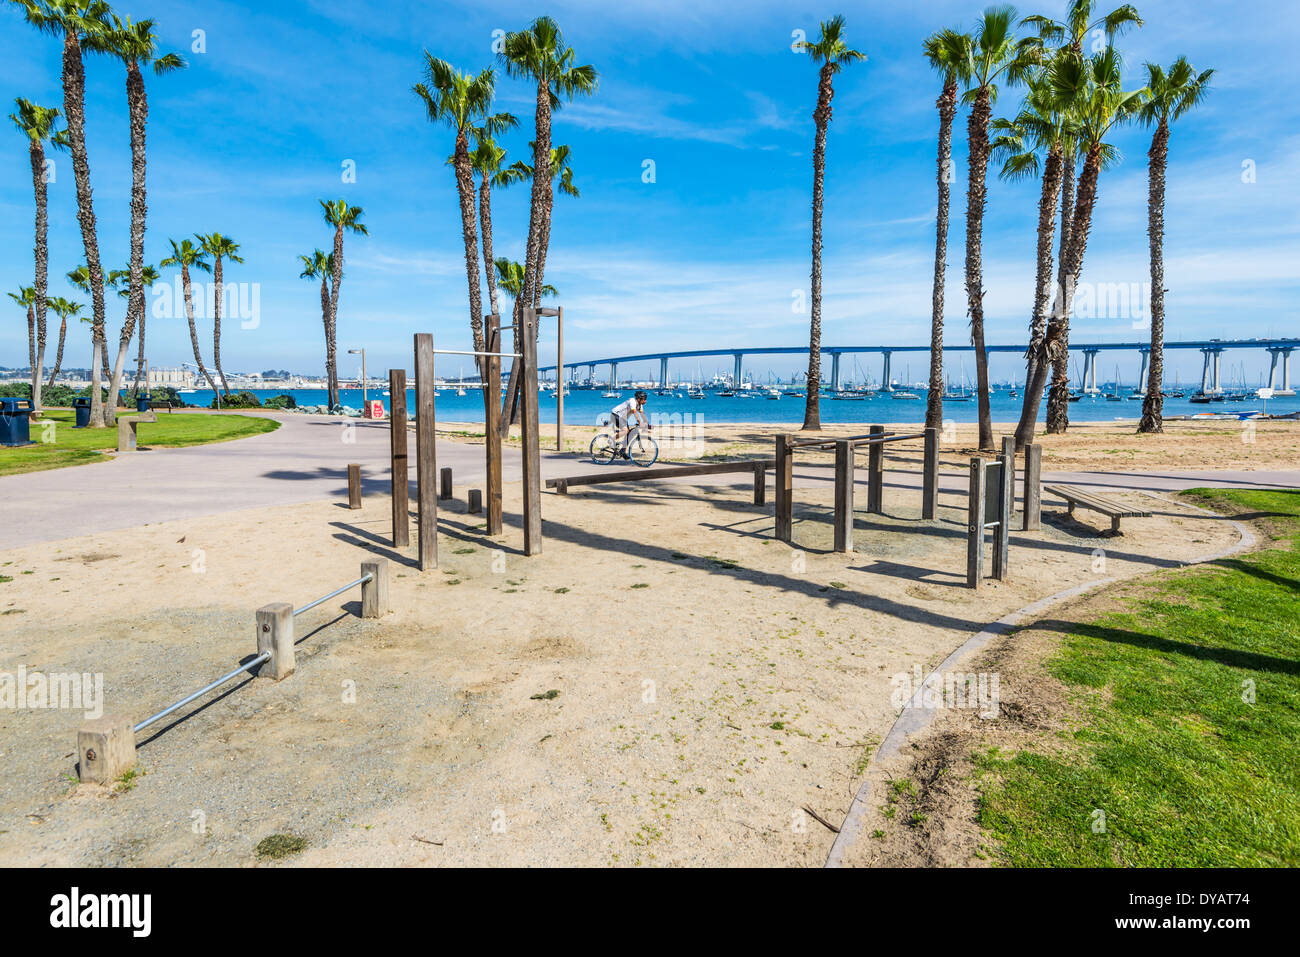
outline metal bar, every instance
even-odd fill
[[[371,580],[372,576],[368,574],[337,589],[293,611],[293,616],[297,616],[350,589]]]
[[[924,438],[924,432],[903,434],[895,433],[871,433],[842,437],[842,439],[796,439],[791,442],[791,448],[806,448],[834,446],[837,441],[846,440],[865,445]]]
[[[137,733],[143,729],[177,710],[242,673],[270,659],[270,652],[264,652],[245,664],[205,686],[192,694],[178,701],[167,708],[140,722],[133,726],[133,733]]]
[[[521,353],[507,352],[499,352],[450,350],[434,349],[431,354],[474,356],[508,357],[517,358],[521,357]]]

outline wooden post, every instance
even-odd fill
[[[970,461],[968,512],[967,587],[978,589],[982,578],[983,570],[983,544],[985,513],[984,509],[986,476],[986,464],[983,458],[973,457]]]
[[[528,557],[542,552],[540,455],[538,428],[537,318],[533,309],[526,306],[523,310],[523,353],[520,390],[523,457],[524,554]]]
[[[259,670],[258,677],[269,677],[278,681],[292,674],[295,669],[294,654],[294,627],[293,606],[285,602],[270,603],[256,611],[257,653],[270,653],[270,658]]]
[[[468,514],[481,514],[483,510],[482,505],[482,492],[478,489],[470,489],[468,493]]]
[[[1024,496],[1022,530],[1031,531],[1041,529],[1041,482],[1042,446],[1032,443],[1025,446],[1025,464],[1023,476]]]
[[[423,571],[437,567],[437,546],[436,535],[437,511],[434,482],[436,459],[434,439],[435,427],[433,338],[431,334],[414,334],[416,389],[417,449],[418,568]]]
[[[1014,504],[1015,468],[1014,437],[1006,436],[1002,440],[1001,467],[1001,492],[999,496],[999,514],[996,520],[998,522],[994,536],[993,577],[1001,582],[1007,579],[1007,566],[1009,555],[1009,535]]]
[[[778,434],[775,438],[775,474],[774,478],[775,510],[775,526],[774,535],[777,540],[788,543],[792,542],[792,475],[793,453],[791,445],[794,435]]]
[[[755,462],[754,468],[753,504],[757,506],[765,506],[766,477],[766,466],[761,462]]]
[[[930,520],[935,518],[937,514],[939,444],[939,429],[932,427],[924,429],[923,486],[922,519]]]
[[[371,580],[362,584],[362,605],[361,618],[379,618],[391,611],[388,586],[388,560],[380,558],[361,562],[361,576],[371,575]]]
[[[875,441],[870,445],[868,463],[868,512],[876,514],[883,514],[883,460],[884,446],[882,441]],[[885,430],[884,425],[872,425],[869,429],[870,436],[883,438]]]
[[[89,720],[81,725],[77,733],[78,773],[81,782],[107,784],[114,781],[136,765],[135,738],[131,721],[123,716],[105,715],[100,718]]]
[[[452,469],[449,467],[443,467],[440,471],[440,489],[439,500],[449,500],[453,497],[452,488]]]
[[[835,445],[834,497],[834,551],[839,552],[853,552],[854,494],[854,443],[849,440],[836,440]]]
[[[391,502],[392,508],[392,542],[395,547],[409,546],[408,463],[407,407],[406,398],[406,377],[404,369],[391,369],[389,373],[390,397]]]
[[[559,306],[557,310],[557,381],[556,402],[557,414],[556,437],[556,450],[564,452],[563,434],[564,422],[564,395],[565,387],[563,371],[563,307]]]
[[[349,508],[354,510],[362,508],[360,468],[359,464],[354,463],[347,466]]]
[[[487,500],[486,533],[489,537],[502,534],[502,436],[498,428],[502,417],[500,377],[501,361],[500,356],[488,356],[487,361],[486,409],[485,428]],[[500,353],[501,349],[501,334],[500,317],[494,314],[488,317],[490,322],[487,339],[487,351]]]

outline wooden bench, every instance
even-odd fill
[[[1067,504],[1067,515],[1072,516],[1076,506],[1095,511],[1111,518],[1111,535],[1120,535],[1120,519],[1127,517],[1150,517],[1152,512],[1127,506],[1090,491],[1073,486],[1063,485],[1044,486],[1044,491],[1064,499]]]

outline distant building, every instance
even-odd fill
[[[181,368],[172,369],[168,368],[154,368],[150,367],[147,378],[149,387],[168,386],[176,388],[194,388],[195,377],[192,371]]]

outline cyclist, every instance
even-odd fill
[[[626,442],[629,435],[628,422],[633,416],[638,417],[648,432],[652,429],[644,413],[643,409],[648,397],[645,391],[637,390],[632,398],[624,401],[610,412],[615,444],[619,447],[619,456],[624,459],[630,459],[626,446]]]

